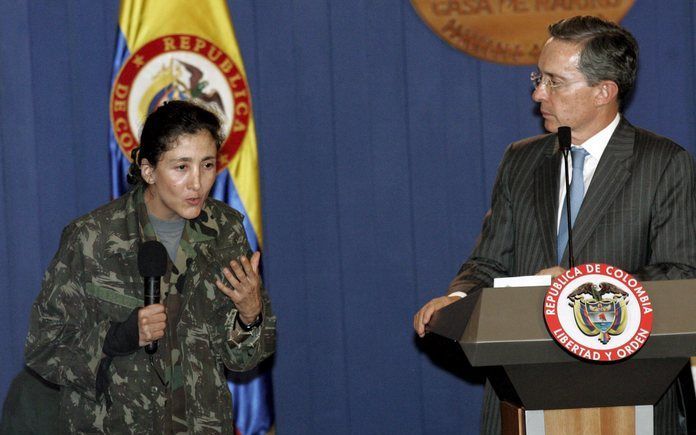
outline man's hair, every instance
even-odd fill
[[[549,26],[549,35],[555,39],[575,43],[582,45],[578,68],[592,86],[603,80],[609,80],[615,82],[619,87],[618,98],[619,102],[623,103],[633,89],[637,72],[639,48],[637,42],[631,33],[617,24],[594,16],[577,16],[559,21]]]

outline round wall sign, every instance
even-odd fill
[[[539,53],[544,43],[548,38],[547,26],[561,19],[579,15],[594,15],[616,22],[620,21],[632,6],[635,0],[586,0],[580,1],[558,0],[411,0],[412,5],[425,23],[439,36],[454,47],[480,59],[506,64],[519,65],[536,64]]]

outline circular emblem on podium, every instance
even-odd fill
[[[578,1],[534,0],[411,0],[412,5],[425,23],[440,37],[454,47],[480,59],[501,63],[517,65],[536,64],[541,48],[548,37],[547,29],[549,25],[561,19],[579,15],[595,15],[617,22],[624,17],[633,4],[634,0]]]
[[[226,139],[218,153],[218,170],[225,168],[239,149],[248,129],[251,111],[251,102],[246,81],[240,69],[228,55],[208,40],[194,35],[174,34],[155,39],[147,43],[126,59],[114,82],[111,93],[110,112],[114,136],[124,154],[130,159],[132,150],[137,147],[140,128],[146,117],[160,105],[169,100],[192,100],[206,107],[218,115],[222,122],[222,134]]]
[[[557,343],[567,351],[580,358],[593,361],[616,361],[628,358],[637,352],[647,341],[652,330],[653,310],[650,298],[639,281],[621,269],[605,264],[584,264],[571,269],[554,279],[545,296],[543,310],[546,324],[551,335]]]

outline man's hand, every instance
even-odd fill
[[[540,270],[536,275],[551,275],[553,279],[567,271],[563,268],[559,266],[555,266],[550,268]]]
[[[429,322],[433,314],[433,313],[454,302],[462,298],[455,296],[444,296],[433,299],[427,303],[414,315],[413,326],[417,334],[422,338],[425,334],[425,327]]]
[[[260,254],[257,250],[252,256],[250,260],[243,256],[239,257],[239,259],[230,261],[229,268],[224,268],[222,272],[231,286],[231,288],[225,285],[220,280],[216,281],[216,286],[233,301],[238,311],[240,319],[244,324],[250,324],[254,322],[260,314],[262,310],[262,304],[260,292],[261,282],[258,272],[260,258]]]
[[[162,304],[158,303],[141,308],[138,312],[139,347],[141,347],[150,343],[163,337],[166,326],[166,320],[167,318],[165,308]]]

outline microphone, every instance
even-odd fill
[[[144,305],[147,306],[160,302],[160,279],[166,273],[167,261],[167,252],[164,246],[158,241],[147,241],[140,246],[138,253],[138,267],[140,275],[144,278]],[[157,350],[157,340],[145,346],[145,351],[149,354],[154,354]]]
[[[568,233],[568,250],[569,254],[568,261],[568,269],[573,268],[575,263],[573,254],[572,233],[571,217],[570,190],[570,185],[568,163],[568,155],[571,148],[571,128],[567,126],[559,126],[557,133],[559,148],[563,155],[565,174],[566,193],[565,197],[566,201],[566,206]]]
[[[560,149],[566,153],[570,151],[571,145],[571,128],[567,126],[560,126],[557,133],[559,145]]]

